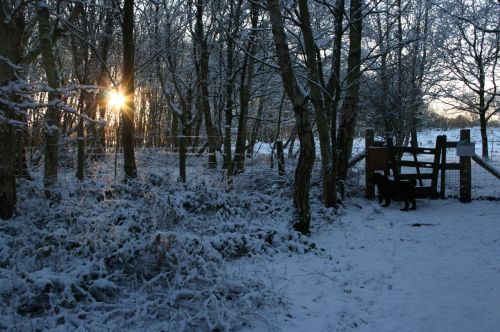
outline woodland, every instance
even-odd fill
[[[498,265],[498,182],[485,171],[474,179],[473,195],[485,188],[489,198],[466,205],[455,200],[419,200],[417,211],[401,212],[395,203],[385,210],[361,196],[363,171],[355,167],[366,129],[374,128],[376,138],[401,146],[433,146],[437,135],[446,131],[452,141],[461,139],[454,127],[471,127],[479,160],[493,164],[499,152],[500,74],[500,0],[0,0],[0,330],[19,331],[45,330],[230,331],[306,331],[468,331],[495,331],[498,327]],[[459,178],[447,176],[456,191]]]

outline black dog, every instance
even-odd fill
[[[396,181],[390,180],[381,174],[377,173],[374,173],[369,180],[370,182],[375,184],[378,188],[379,196],[378,196],[380,204],[385,198],[385,204],[382,206],[386,207],[390,205],[391,199],[399,198],[403,199],[405,203],[405,207],[400,211],[408,211],[409,204],[410,200],[412,204],[411,210],[416,210],[415,190],[416,182],[415,180],[403,181]]]

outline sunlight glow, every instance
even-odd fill
[[[125,103],[125,96],[118,91],[114,90],[111,90],[108,94],[108,102],[111,107],[119,109],[123,107]]]

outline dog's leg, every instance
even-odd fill
[[[412,198],[411,200],[412,204],[412,208],[411,206],[410,210],[416,210],[416,202],[415,198]]]
[[[405,203],[405,207],[402,209],[400,210],[403,211],[408,211],[409,203],[409,202],[408,198],[404,198]]]
[[[379,193],[378,198],[379,204],[382,204],[383,200],[382,194],[381,196]]]
[[[390,197],[388,196],[386,196],[385,200],[385,204],[382,206],[387,207],[390,205]]]

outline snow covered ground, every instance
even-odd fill
[[[74,181],[74,169],[62,170],[60,186],[49,201],[43,197],[41,169],[33,169],[34,181],[20,182],[18,213],[12,221],[0,221],[0,330],[19,331],[45,330],[216,331],[232,330],[253,331],[463,331],[495,332],[500,324],[500,202],[480,199],[465,205],[452,198],[445,200],[417,200],[418,211],[400,212],[400,202],[384,208],[361,197],[362,166],[353,172],[345,205],[336,210],[322,207],[319,170],[315,170],[311,185],[312,235],[302,236],[289,229],[293,220],[292,195],[293,163],[287,159],[288,176],[278,177],[276,169],[269,169],[268,156],[264,152],[249,162],[246,172],[235,177],[235,189],[228,194],[222,170],[207,171],[205,157],[189,157],[188,184],[177,183],[176,156],[140,151],[138,155],[139,179],[127,184],[113,180],[113,157],[93,166],[88,179],[80,183]],[[487,192],[500,199],[498,180],[484,172],[479,172],[493,188]],[[421,134],[422,146],[432,146],[438,131]],[[500,142],[493,140],[493,151],[498,154]],[[355,149],[363,148],[363,141],[357,139]]]
[[[238,263],[260,275],[268,275],[269,283],[285,297],[285,308],[274,308],[263,315],[257,323],[245,331],[261,331],[265,330],[288,331],[434,331],[465,332],[472,331],[495,332],[500,324],[500,207],[498,202],[481,201],[470,204],[461,204],[455,201],[440,201],[418,200],[418,210],[414,212],[400,212],[398,205],[381,209],[377,204],[360,199],[355,199],[347,204],[346,211],[341,217],[316,220],[312,240],[330,256],[309,254],[303,255],[282,255],[271,258],[265,262],[244,260]]]

